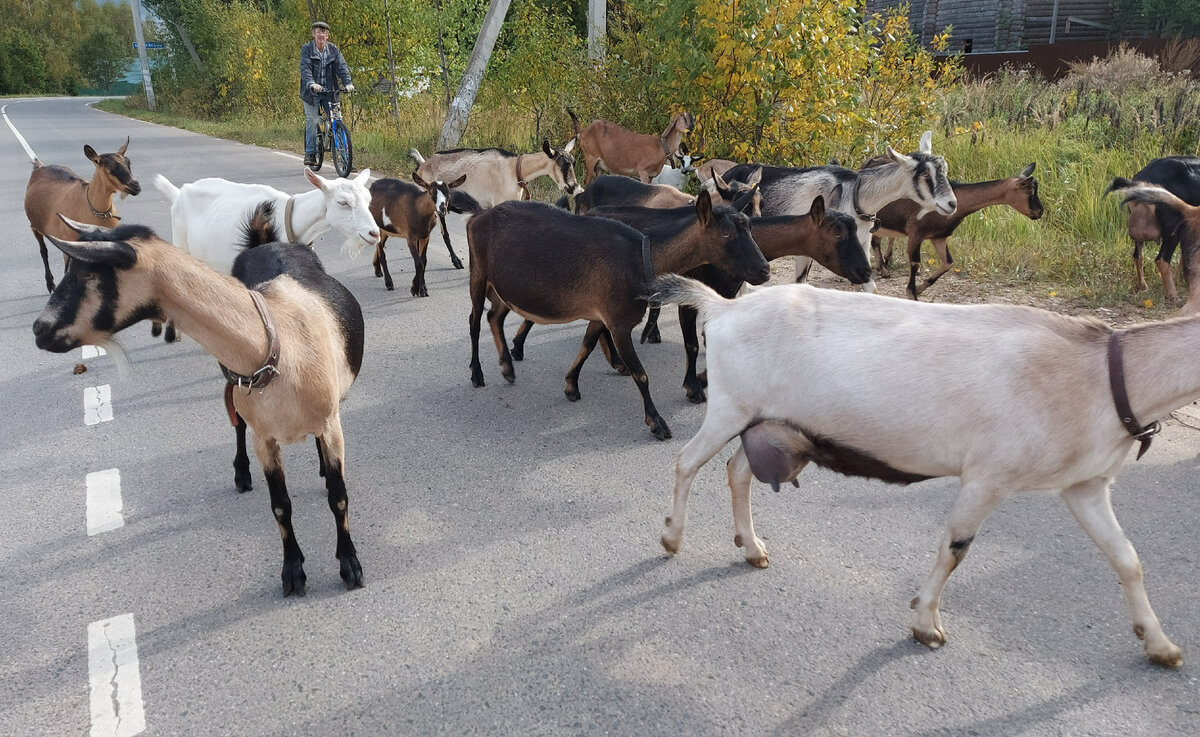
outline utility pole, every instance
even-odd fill
[[[490,4],[455,98],[451,102],[437,146],[438,151],[457,146],[467,123],[468,117],[505,17],[511,0],[491,0]]]
[[[142,75],[143,82],[149,109],[153,112],[156,108],[143,30],[141,0],[130,0],[132,14],[136,40]]]
[[[590,61],[597,62],[603,61],[605,56],[606,23],[606,0],[588,0],[587,26],[588,30],[588,57]]]

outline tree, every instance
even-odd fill
[[[46,91],[48,79],[48,70],[40,47],[32,33],[23,28],[8,26],[0,34],[0,93],[9,94]]]
[[[84,79],[94,88],[100,90],[107,90],[124,75],[129,59],[124,45],[116,32],[108,28],[96,28],[89,33],[74,50],[73,57]]]
[[[1161,31],[1168,34],[1176,33],[1185,37],[1194,37],[1200,33],[1200,0],[1118,0],[1118,10],[1122,15],[1145,18]]]
[[[465,128],[469,114],[483,77],[509,6],[511,0],[491,0],[488,11],[481,26],[478,38],[462,78],[458,92],[452,101],[437,146],[439,150],[451,148],[457,145]]]

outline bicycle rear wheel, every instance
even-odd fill
[[[339,121],[334,121],[332,132],[332,143],[331,157],[337,174],[342,177],[347,177],[352,170],[353,158],[352,145],[350,133],[346,127]]]

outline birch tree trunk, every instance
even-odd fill
[[[490,0],[490,4],[455,98],[451,101],[437,147],[438,151],[457,147],[467,122],[468,117],[508,9],[511,0]]]

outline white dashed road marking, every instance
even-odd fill
[[[89,537],[124,526],[122,511],[123,504],[121,494],[119,469],[114,468],[87,474],[86,480],[87,496],[87,530]]]
[[[106,352],[104,348],[98,346],[88,345],[81,346],[82,359],[94,358],[94,357],[106,355]]]
[[[91,623],[88,628],[89,674],[90,689],[91,737],[125,737],[138,734],[145,730],[145,721],[133,614],[125,614],[113,618]]]
[[[110,385],[101,385],[101,386],[84,389],[84,419],[85,425],[93,425],[113,420]]]
[[[27,154],[31,162],[37,158],[36,155],[23,137],[7,116],[7,104],[0,108],[0,113]]]

